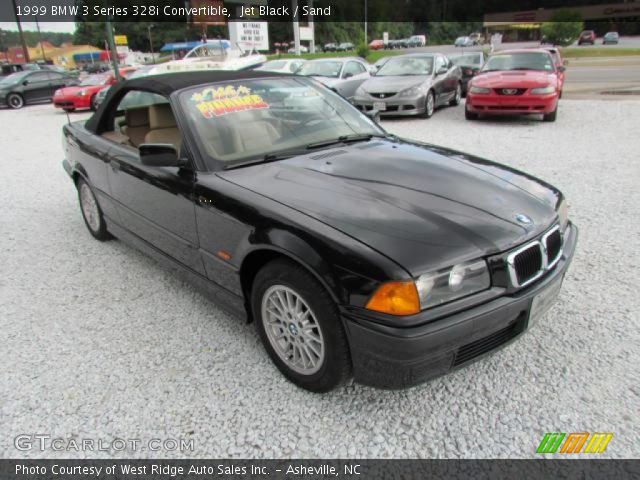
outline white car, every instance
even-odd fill
[[[309,51],[308,47],[304,46],[305,45],[300,45],[300,53],[308,53]],[[296,54],[295,47],[292,47],[288,49],[288,53],[292,54]]]
[[[291,59],[284,59],[270,60],[253,70],[260,71],[272,72],[281,73],[296,73],[306,61],[305,59],[295,58]]]
[[[307,62],[298,70],[297,75],[310,76],[321,82],[348,100],[352,100],[358,87],[365,81],[371,77],[370,72],[370,65],[362,59],[357,57],[338,57],[334,58],[326,58],[311,60]]]

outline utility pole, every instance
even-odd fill
[[[114,76],[118,82],[122,80],[119,71],[117,53],[114,40],[113,33],[113,29],[111,21],[109,17],[106,21],[107,37],[109,48],[111,52],[111,59],[114,70]]]
[[[293,21],[294,37],[294,46],[296,55],[300,55],[300,40],[299,19],[299,15],[296,14],[296,16]],[[297,8],[298,0],[292,0],[293,12],[297,12]]]
[[[365,0],[364,3],[364,41],[365,45],[368,45],[367,30],[368,30],[367,11],[368,9],[367,0]]]
[[[24,53],[25,63],[29,63],[30,61],[29,54],[23,32],[19,16],[18,15],[18,11],[16,3],[16,0],[12,0],[12,2],[18,28],[20,38],[22,47]]]
[[[41,32],[38,21],[36,15],[36,21],[35,19],[37,29],[39,42],[41,50],[43,61],[46,65],[46,58],[42,39]]]
[[[151,29],[155,26],[152,24],[147,27],[148,31],[148,37],[150,45],[151,54],[152,58],[152,63],[156,64],[155,63],[155,60],[153,42],[152,43]]]

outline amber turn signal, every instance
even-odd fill
[[[407,281],[405,282],[388,282],[381,285],[369,300],[366,306],[367,309],[384,313],[395,315],[410,315],[418,313],[420,310],[419,298],[414,281]]]

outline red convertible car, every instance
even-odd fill
[[[465,115],[468,120],[477,119],[480,114],[493,115],[509,115],[542,114],[544,121],[556,121],[558,102],[562,87],[560,76],[565,67],[557,65],[549,51],[540,49],[501,51],[491,56],[480,71],[478,75],[471,80],[466,101]]]
[[[55,92],[53,98],[54,106],[70,112],[79,109],[88,109],[95,110],[97,106],[95,102],[97,94],[99,91],[117,82],[115,76],[112,72],[106,73],[90,75],[83,80],[78,86],[73,86],[60,89]],[[124,77],[133,72],[136,68],[130,67],[120,69],[119,74]]]

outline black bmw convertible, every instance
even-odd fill
[[[554,303],[575,249],[578,231],[568,218],[565,198],[555,187],[522,172],[472,155],[395,137],[328,88],[309,78],[253,72],[191,72],[167,74],[128,80],[113,88],[97,111],[86,123],[76,122],[64,126],[64,166],[77,188],[81,211],[88,230],[97,240],[119,239],[135,246],[186,278],[222,306],[255,323],[266,350],[283,374],[301,387],[322,393],[353,377],[360,383],[387,388],[408,387],[466,364],[518,338]]]

